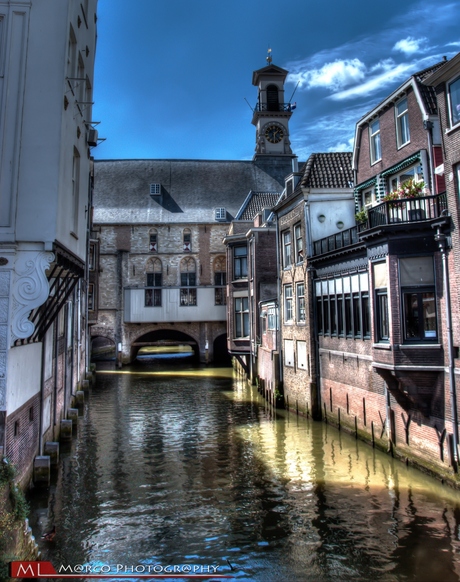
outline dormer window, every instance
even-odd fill
[[[215,217],[216,221],[225,221],[226,219],[226,209],[223,207],[219,207],[221,208],[216,208],[215,213]]]
[[[150,196],[154,197],[155,196],[159,196],[161,193],[161,184],[157,183],[153,183],[151,184],[150,185]]]

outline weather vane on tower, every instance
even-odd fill
[[[271,52],[272,54],[272,49],[270,48],[268,48],[266,60],[269,66],[272,62],[272,57]]]

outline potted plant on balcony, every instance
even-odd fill
[[[390,209],[403,209],[407,204],[402,200],[410,200],[424,196],[425,183],[422,181],[417,181],[414,179],[410,179],[403,183],[400,187],[388,193],[383,199],[384,202],[389,202]],[[412,208],[410,204],[408,213],[409,217],[409,220],[421,220],[425,217],[425,212],[423,208]],[[394,219],[395,221],[399,219]]]
[[[368,214],[367,209],[363,207],[355,214],[355,219],[358,225],[360,225],[366,223],[368,219]]]

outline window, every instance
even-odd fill
[[[284,288],[284,318],[285,322],[292,322],[293,316],[293,302],[292,289],[292,285],[286,285]]]
[[[305,288],[304,283],[298,283],[296,286],[296,306],[297,322],[302,323],[306,322],[305,301],[305,294],[304,290]]]
[[[152,228],[149,232],[149,252],[156,253],[158,252],[158,237],[157,230]]]
[[[89,251],[89,257],[88,262],[89,260],[89,264],[88,266],[90,271],[94,271],[96,267],[96,243],[94,243],[90,242]]]
[[[450,119],[450,123],[452,127],[460,122],[460,76],[456,79],[448,84],[448,96]]]
[[[372,188],[368,190],[367,190],[362,193],[362,208],[369,208],[373,206],[375,204],[376,200],[375,190],[376,189]]]
[[[215,305],[226,305],[226,264],[225,257],[217,257],[214,262],[214,274],[215,296]]]
[[[190,229],[186,228],[188,229],[184,229],[183,234],[183,251],[186,252],[191,252],[191,233]]]
[[[237,279],[247,278],[247,246],[235,246],[234,249],[234,278]]]
[[[162,300],[162,264],[159,258],[155,259],[151,259],[147,262],[146,269],[146,278],[145,301],[145,307],[160,307]]]
[[[268,310],[268,330],[275,330],[278,328],[277,321],[277,312],[275,307],[269,307]]]
[[[315,284],[316,294],[316,319],[319,334],[334,336],[344,336],[365,339],[370,338],[370,312],[368,282],[368,273],[364,272],[331,279],[317,280]]]
[[[410,180],[414,180],[418,182],[423,180],[422,165],[418,164],[405,169],[398,174],[392,175],[389,180],[389,191],[393,191],[398,189],[405,183]]]
[[[389,322],[388,299],[387,286],[388,288],[388,281],[387,266],[385,262],[382,262],[373,264],[373,272],[375,295],[375,324],[376,342],[389,342]]]
[[[396,122],[396,128],[397,144],[398,148],[401,147],[410,141],[409,126],[408,111],[407,98],[404,98],[396,104],[395,108]]]
[[[215,213],[215,217],[216,221],[225,221],[227,216],[226,209],[223,207],[219,207],[221,208],[216,208]]]
[[[249,337],[249,304],[248,297],[244,297],[240,298],[234,298],[235,310],[235,337]]]
[[[283,268],[287,268],[291,266],[291,235],[290,231],[285,231],[282,236],[283,240]]]
[[[430,256],[399,259],[400,279],[404,326],[404,342],[411,343],[437,341],[436,299],[434,285],[434,279],[433,258]]]
[[[155,196],[159,196],[161,193],[161,185],[158,183],[153,183],[151,184],[150,185],[150,196],[155,197]]]
[[[180,270],[181,270],[180,277],[180,283],[181,287],[180,292],[180,306],[197,306],[196,271],[196,264],[194,258],[188,258],[181,261]]]
[[[294,229],[295,247],[295,263],[299,263],[303,262],[303,241],[302,236],[301,225],[299,224],[295,225]]]
[[[381,153],[380,130],[380,124],[378,119],[370,124],[369,132],[370,130],[370,148],[371,164],[373,164],[381,159]]]

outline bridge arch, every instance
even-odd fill
[[[96,336],[91,336],[91,347],[90,351],[91,357],[91,361],[115,361],[117,356],[116,349],[116,343],[112,338],[100,335]]]
[[[130,361],[134,361],[136,358],[140,349],[144,347],[163,347],[183,345],[188,345],[192,348],[194,355],[193,357],[194,361],[199,361],[200,355],[199,341],[191,335],[179,330],[169,329],[157,329],[155,330],[141,333],[136,337],[134,337],[130,347]]]

